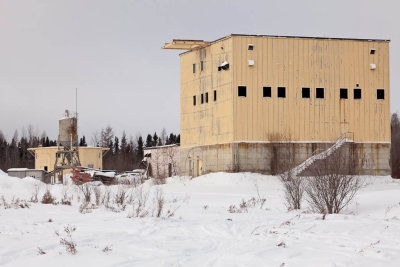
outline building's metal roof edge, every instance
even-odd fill
[[[207,47],[213,44],[223,40],[228,39],[232,37],[232,33],[231,35],[228,35],[217,39],[213,41],[210,41],[209,44],[200,48],[197,48],[199,49]],[[197,50],[197,49],[193,49],[195,50],[190,50],[180,53],[179,56],[180,56],[189,52],[191,52]]]
[[[389,39],[380,39],[360,38],[352,38],[332,37],[326,37],[306,36],[295,36],[275,35],[267,35],[247,34],[240,34],[232,33],[232,34],[219,38],[213,41],[210,41],[210,44],[206,46],[202,47],[203,48],[211,45],[218,42],[232,37],[233,36],[257,37],[263,37],[284,38],[289,38],[310,39],[316,39],[335,40],[342,40],[363,41],[384,42],[391,42],[391,40]],[[187,53],[195,50],[189,50],[179,54],[179,56]]]
[[[311,39],[318,39],[337,40],[344,40],[363,41],[368,41],[385,42],[389,42],[392,40],[388,39],[380,39],[360,38],[351,38],[331,37],[325,37],[305,36],[295,36],[267,35],[244,34],[232,34],[229,36],[238,36],[257,37],[266,37],[285,38],[292,38]]]

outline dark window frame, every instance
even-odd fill
[[[248,49],[249,51],[253,51],[254,49],[254,44],[248,44]]]
[[[217,92],[215,89],[213,95],[214,102],[218,101],[217,100]]]
[[[208,103],[208,92],[206,92],[205,95],[205,103]]]
[[[193,63],[193,73],[196,73],[196,63]]]
[[[353,99],[356,100],[361,100],[362,98],[362,92],[361,88],[354,88],[353,93]]]
[[[286,87],[282,86],[278,86],[280,87],[277,87],[277,94],[278,98],[286,98]]]
[[[315,94],[315,98],[322,99],[326,98],[325,97],[324,91],[325,91],[323,87],[318,87],[317,89],[316,87]]]
[[[311,97],[311,88],[309,87],[302,87],[302,98],[305,99],[310,99]]]
[[[194,95],[193,98],[193,106],[196,106],[196,95]]]
[[[272,96],[272,87],[268,86],[263,86],[263,98],[271,98]]]
[[[385,90],[381,88],[379,89],[377,89],[377,100],[384,100],[385,98]],[[380,93],[381,91],[381,95]]]
[[[243,86],[242,85],[238,86],[238,97],[241,97],[246,98],[247,96],[247,86]]]
[[[204,61],[201,61],[200,64],[200,70],[203,71],[204,69]]]
[[[201,94],[201,104],[204,104],[204,94]]]
[[[340,88],[340,90],[339,95],[340,99],[348,99],[348,88]]]

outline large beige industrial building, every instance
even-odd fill
[[[272,173],[276,159],[276,150],[292,149],[296,163],[300,163],[312,155],[318,149],[327,147],[339,139],[346,138],[346,148],[357,154],[364,174],[390,174],[390,155],[389,40],[271,36],[257,35],[237,35],[233,34],[211,42],[188,40],[176,40],[165,44],[164,49],[184,49],[189,50],[180,55],[181,150],[180,155],[182,174],[195,176],[214,171],[252,171]]]

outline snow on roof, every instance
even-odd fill
[[[143,147],[144,150],[154,149],[163,148],[171,147],[180,146],[180,145],[178,142],[177,144],[173,144],[160,146],[150,147]]]
[[[14,171],[26,171],[30,169],[27,168],[11,168],[7,170],[7,172]]]

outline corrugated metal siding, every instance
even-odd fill
[[[233,36],[233,56],[235,60],[233,66],[234,128],[234,141],[274,141],[278,139],[297,141],[328,141],[335,140],[342,132],[349,131],[354,133],[355,142],[390,142],[390,123],[388,42],[341,40]],[[237,97],[237,88],[240,84],[247,86],[247,98]],[[272,86],[272,98],[262,98],[262,86]],[[353,100],[353,91],[357,83],[362,90],[362,100]],[[315,91],[316,87],[324,87],[325,99],[315,99]],[[277,86],[286,86],[286,98],[277,98]],[[310,87],[311,99],[302,99],[301,87]],[[379,87],[385,89],[385,100],[376,100],[376,91]],[[348,88],[348,100],[340,100],[339,94],[340,88]],[[256,62],[253,67],[249,67],[247,62],[250,58]],[[254,51],[247,50],[248,44],[254,44]],[[369,52],[371,48],[376,48],[376,53],[371,56]],[[374,70],[370,70],[371,62],[378,67]]]
[[[228,38],[205,48],[182,54],[180,67],[181,71],[181,86],[180,90],[181,100],[181,147],[188,147],[202,145],[209,145],[221,143],[233,142],[233,103],[232,86],[233,82],[232,69],[233,60],[232,49],[232,39]],[[218,71],[218,67],[226,60],[230,65],[230,69],[226,71]],[[209,103],[200,104],[200,94],[209,93]],[[213,91],[217,89],[217,101],[213,102]],[[204,70],[200,72],[200,62],[204,60]],[[193,96],[197,97],[196,106],[193,106]],[[196,73],[193,73],[193,64],[196,63]]]

